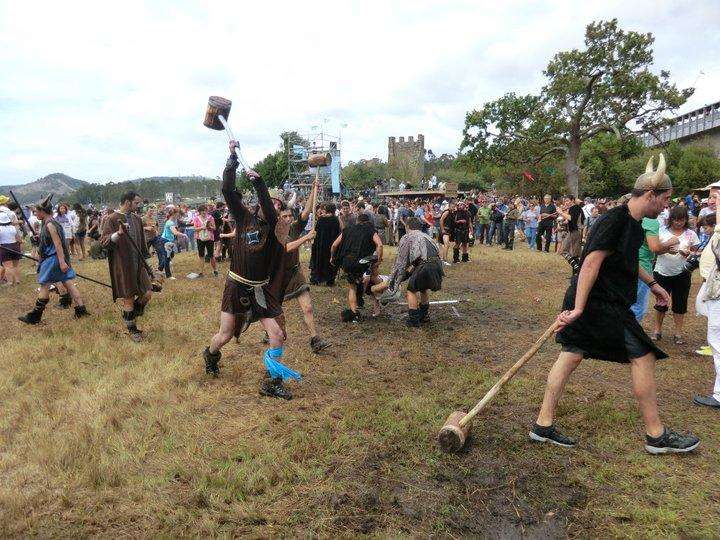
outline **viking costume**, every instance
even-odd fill
[[[310,290],[300,265],[300,253],[298,248],[289,252],[284,251],[282,258],[283,271],[281,273],[282,277],[280,287],[279,296],[283,302],[289,300],[299,297],[303,293]],[[296,240],[302,236],[308,221],[300,216],[289,226],[286,244]]]
[[[236,339],[252,322],[268,318],[275,319],[282,315],[281,298],[277,287],[269,285],[282,280],[284,245],[288,232],[280,222],[267,187],[259,176],[253,176],[251,180],[258,198],[259,207],[252,212],[243,204],[241,194],[236,188],[236,173],[239,163],[237,155],[233,151],[227,161],[223,174],[222,193],[236,224],[236,233],[232,241],[230,264],[221,303],[221,311],[235,316],[234,333]],[[282,381],[291,378],[300,379],[300,375],[283,365],[280,361],[284,351],[283,346],[266,349],[263,360],[271,380],[261,386],[261,393],[289,398],[291,394],[282,392],[266,393],[265,386],[282,387]],[[206,372],[215,376],[219,374],[220,350],[212,353],[208,346],[204,352]],[[258,209],[262,209],[263,218],[258,215]]]
[[[440,291],[444,274],[439,254],[439,248],[436,242],[428,235],[419,230],[409,230],[403,237],[399,244],[387,294],[391,296],[396,296],[401,282],[407,280],[407,291],[414,293],[426,291]],[[427,319],[430,305],[420,303],[418,309],[409,309],[408,318],[408,325],[416,326]]]
[[[342,233],[342,239],[335,255],[336,266],[341,267],[345,273],[348,283],[353,284],[362,283],[363,276],[370,266],[370,261],[362,262],[374,253],[376,248],[373,238],[375,234],[375,230],[373,224],[369,222],[360,222],[353,225],[347,226]]]
[[[123,309],[122,318],[131,338],[138,343],[141,339],[141,331],[137,328],[136,319],[143,315],[148,299],[148,294],[152,289],[152,280],[146,269],[145,260],[150,257],[141,218],[134,212],[123,213],[119,211],[115,211],[104,219],[99,242],[108,249],[109,271],[112,289],[113,301],[120,299],[132,300],[133,306],[131,310]],[[119,233],[122,226],[123,234]]]
[[[472,222],[472,218],[470,212],[464,208],[458,208],[455,212],[453,223],[454,238],[453,257],[453,262],[455,263],[460,262],[460,248],[463,246],[462,262],[469,262],[469,256],[467,252],[467,248],[469,241],[470,233],[470,229]]]
[[[323,216],[318,218],[315,227],[316,236],[313,242],[311,250],[310,267],[311,271],[310,280],[312,284],[326,283],[330,286],[334,285],[336,273],[336,269],[330,262],[330,253],[332,244],[340,234],[341,230],[339,220],[335,215]]]
[[[71,265],[70,252],[60,224],[52,218],[52,207],[51,203],[52,195],[48,196],[36,205],[37,209],[43,212],[46,216],[42,221],[38,242],[39,259],[37,268],[38,282],[42,289],[56,283],[66,284],[76,278],[76,274]],[[39,296],[33,310],[25,315],[19,317],[20,321],[29,324],[36,324],[40,322],[44,311],[49,301],[48,297]],[[66,271],[61,270],[57,249],[50,230],[55,232],[61,247],[63,258],[68,267]],[[89,315],[84,305],[75,305],[75,318],[80,318]],[[61,295],[61,307],[69,307],[71,303],[70,293],[67,291]]]

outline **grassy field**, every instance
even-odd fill
[[[147,341],[134,345],[124,333],[118,310],[104,288],[80,282],[92,317],[76,321],[53,300],[40,327],[27,328],[15,319],[34,305],[34,286],[30,264],[24,261],[24,284],[0,290],[3,317],[0,390],[0,536],[314,536],[661,537],[713,538],[720,532],[720,418],[716,411],[697,408],[690,402],[693,392],[708,392],[713,376],[712,360],[691,353],[704,341],[705,320],[688,315],[688,345],[679,347],[663,342],[672,358],[658,364],[659,399],[664,419],[675,429],[691,430],[703,439],[698,452],[689,456],[653,457],[642,450],[643,431],[624,366],[588,361],[574,375],[560,409],[559,425],[581,443],[572,451],[531,443],[526,436],[541,400],[546,372],[559,348],[549,342],[476,421],[470,441],[461,455],[442,455],[434,441],[439,428],[452,409],[472,406],[552,321],[567,283],[568,265],[557,256],[530,252],[523,246],[511,254],[495,248],[475,247],[472,263],[449,267],[441,298],[461,299],[457,315],[448,307],[433,309],[431,325],[419,331],[404,328],[401,306],[392,306],[383,317],[348,326],[338,320],[344,301],[342,288],[312,288],[319,329],[335,346],[324,355],[312,355],[296,301],[286,305],[289,336],[285,361],[304,375],[289,402],[258,397],[262,332],[255,326],[225,349],[220,378],[205,377],[201,352],[217,326],[222,280],[173,281],[154,299],[141,323]],[[106,261],[77,263],[77,270],[107,280]],[[196,257],[181,253],[175,264],[178,277],[196,269]]]

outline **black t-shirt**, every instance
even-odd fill
[[[618,303],[629,306],[635,303],[638,277],[639,257],[639,249],[644,240],[644,233],[641,222],[635,220],[629,213],[627,205],[623,205],[612,209],[599,217],[590,230],[582,255],[583,260],[590,253],[594,251],[609,251],[599,270],[597,279],[590,293],[590,298],[595,298],[602,301]],[[575,288],[576,280],[573,280],[572,288]]]
[[[551,203],[548,205],[541,204],[540,209],[540,214],[553,214],[557,212],[556,206]],[[555,218],[556,217],[546,217],[540,221],[540,224],[545,225],[551,225]]]
[[[585,219],[584,214],[582,208],[579,204],[574,204],[567,210],[570,216],[570,220],[568,224],[568,231],[572,232],[579,230],[579,227],[584,223]]]

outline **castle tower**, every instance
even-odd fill
[[[401,136],[397,141],[395,137],[389,137],[388,142],[388,175],[397,179],[418,187],[424,174],[425,156],[424,135],[418,134],[416,141],[413,136],[409,136],[407,141]]]

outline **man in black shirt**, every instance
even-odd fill
[[[669,200],[672,193],[672,184],[665,172],[665,162],[662,153],[657,170],[653,170],[651,158],[645,173],[638,178],[628,202],[609,211],[598,219],[591,230],[582,254],[581,269],[578,275],[574,276],[564,298],[563,311],[557,318],[557,342],[562,345],[562,351],[549,373],[542,407],[530,434],[532,440],[552,443],[566,447],[574,446],[576,441],[560,433],[553,425],[555,410],[569,376],[585,357],[630,364],[633,386],[646,429],[646,450],[653,454],[692,451],[699,445],[699,439],[691,435],[681,435],[663,426],[658,413],[654,370],[656,360],[668,357],[646,334],[631,312],[630,306],[635,302],[638,278],[649,285],[658,305],[667,305],[670,296],[639,264],[639,249],[644,237],[641,221],[644,217],[656,218]]]
[[[546,194],[543,199],[543,204],[540,205],[540,213],[536,239],[536,247],[539,252],[542,248],[542,238],[545,237],[545,246],[544,251],[549,253],[549,247],[551,242],[552,232],[554,222],[558,215],[557,208],[552,202],[552,197],[548,194]]]
[[[582,250],[582,228],[585,222],[585,218],[582,206],[582,201],[573,197],[566,197],[566,210],[560,209],[560,213],[567,224],[567,234],[561,247],[561,254],[568,262],[572,266],[573,275],[578,273],[580,269],[580,257]]]

